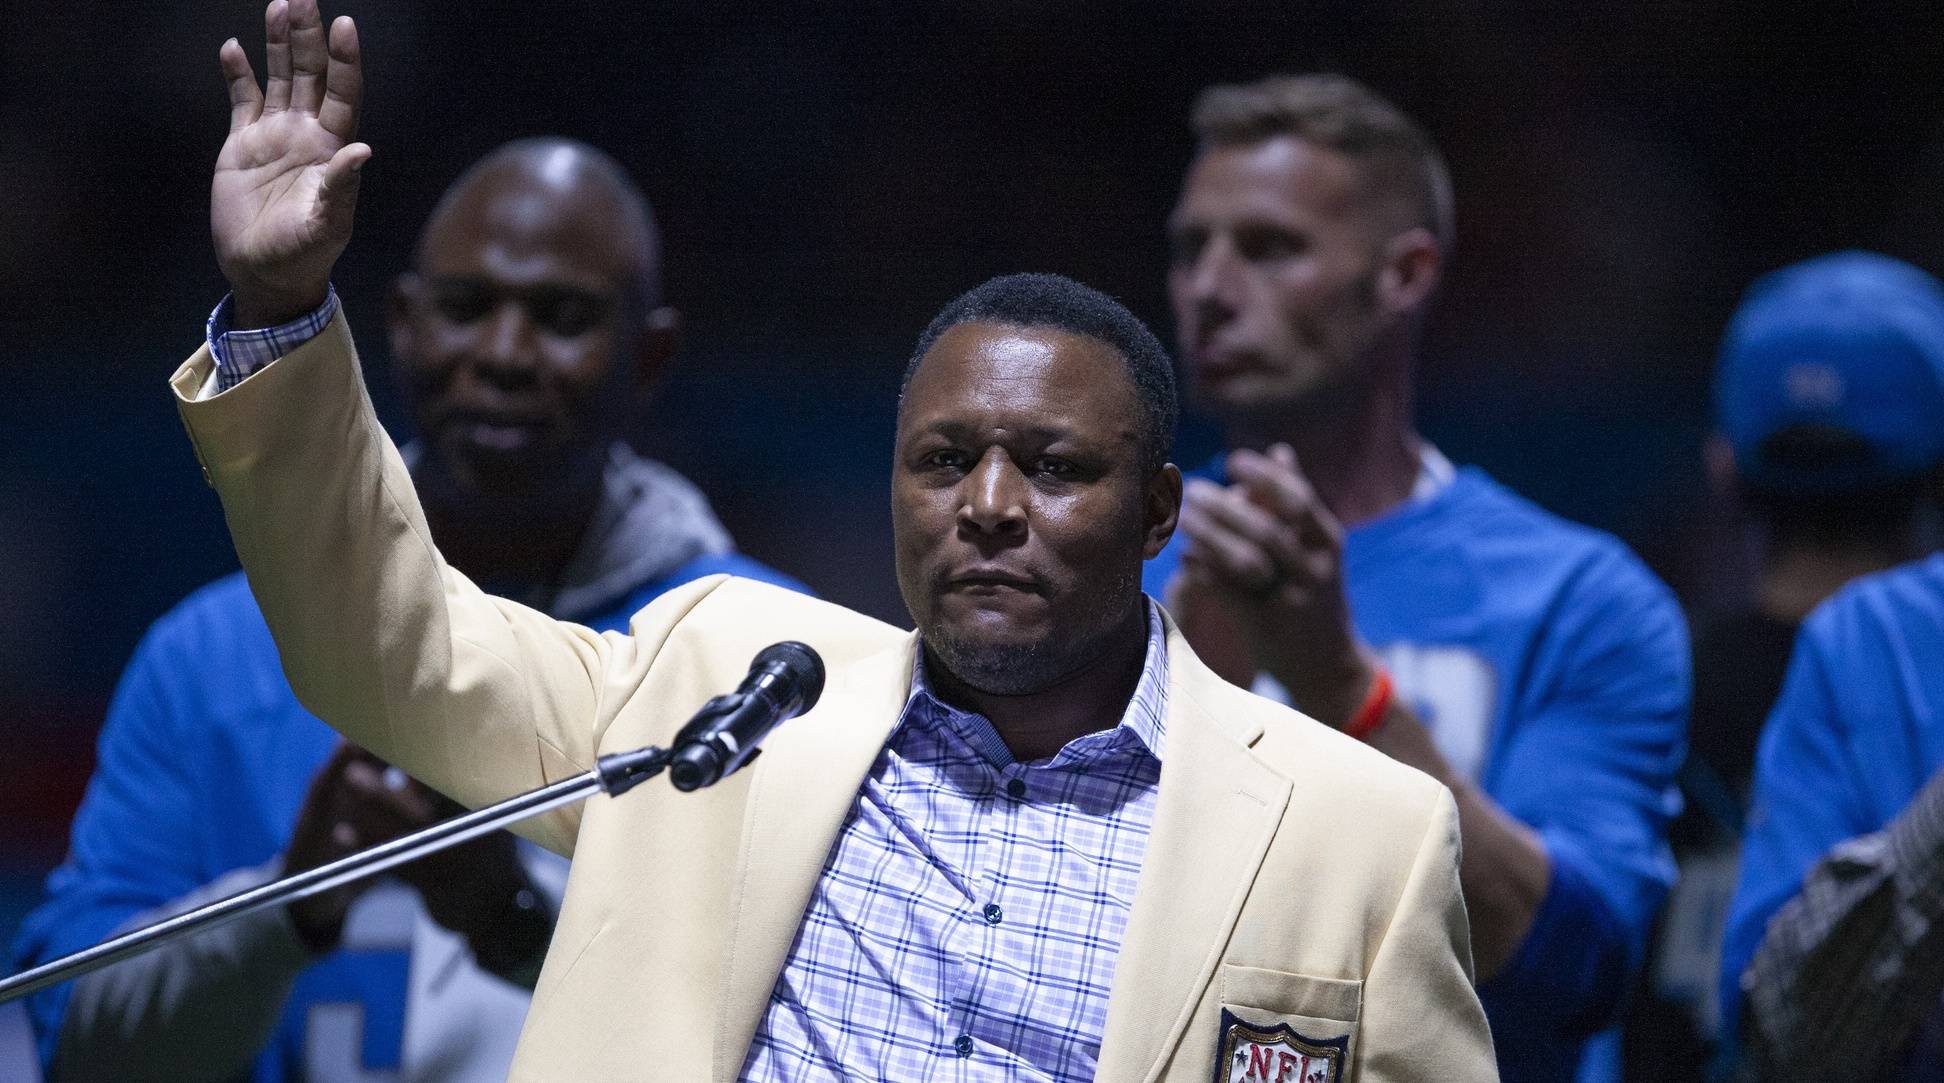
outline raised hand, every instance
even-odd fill
[[[241,45],[232,37],[219,51],[231,105],[230,131],[217,161],[211,192],[211,226],[218,262],[233,291],[232,325],[238,329],[273,325],[295,319],[321,306],[327,295],[331,269],[350,239],[360,169],[372,153],[368,145],[355,141],[362,91],[357,30],[349,16],[339,16],[326,32],[315,0],[273,0],[265,11],[267,84],[262,90]]]

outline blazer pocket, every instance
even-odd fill
[[[1221,967],[1222,1001],[1225,1006],[1249,1008],[1282,1015],[1302,1016],[1353,1024],[1359,1019],[1363,983],[1359,980],[1325,978],[1295,973],[1225,964]]]
[[[1363,982],[1225,964],[1220,969],[1220,1031],[1218,1038],[1216,1079],[1254,1083],[1344,1083],[1352,1078]]]

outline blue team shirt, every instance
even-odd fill
[[[25,920],[13,951],[16,969],[96,944],[137,914],[160,907],[236,869],[262,865],[283,851],[310,781],[340,741],[336,733],[301,707],[284,677],[274,643],[241,572],[194,592],[150,628],[121,678],[99,741],[99,762],[73,825],[69,856],[48,880],[46,901]],[[257,1057],[249,1077],[255,1083],[301,1083],[313,1006],[355,1004],[361,1019],[361,1047],[355,1054],[365,1072],[396,1070],[402,1063],[409,970],[407,951],[365,951],[344,947],[315,961],[299,976],[269,1046]],[[646,583],[585,624],[599,631],[624,631],[632,615],[668,589],[711,574],[729,573],[805,591],[802,585],[744,556],[728,554],[699,556],[659,580]],[[28,999],[44,1066],[52,1059],[70,989],[65,983]]]
[[[1742,852],[1741,878],[1729,913],[1723,947],[1720,991],[1724,1034],[1736,1034],[1742,1001],[1739,983],[1775,913],[1799,891],[1807,874],[1838,842],[1884,829],[1944,764],[1944,553],[1919,562],[1853,582],[1812,613],[1801,628],[1784,686],[1763,733],[1757,756],[1755,802]]]
[[[1665,830],[1679,803],[1674,781],[1682,752],[1691,685],[1685,622],[1672,594],[1615,538],[1546,513],[1474,468],[1463,468],[1447,485],[1346,533],[1344,559],[1346,591],[1356,630],[1380,655],[1447,760],[1513,815],[1537,831],[1552,861],[1552,881],[1528,937],[1502,971],[1480,988],[1505,1081],[1618,1078],[1616,1015],[1627,981],[1642,957],[1649,924],[1675,876]],[[1157,598],[1178,567],[1184,538],[1179,534],[1147,568],[1144,587]],[[1221,481],[1216,467],[1199,475]]]

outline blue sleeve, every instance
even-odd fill
[[[1719,991],[1724,1035],[1737,1035],[1742,1001],[1739,979],[1754,957],[1772,916],[1799,891],[1808,871],[1838,842],[1876,830],[1869,803],[1856,785],[1859,768],[1848,747],[1826,640],[1832,614],[1827,610],[1812,617],[1799,636],[1783,688],[1765,727],[1758,750],[1753,807],[1743,845],[1740,878],[1725,924]],[[1858,695],[1855,673],[1845,673],[1848,695]]]
[[[1492,1011],[1511,1009],[1552,1029],[1591,1034],[1615,1020],[1632,973],[1641,961],[1651,921],[1676,876],[1665,835],[1679,805],[1675,782],[1683,748],[1692,685],[1685,621],[1670,592],[1627,555],[1592,561],[1552,614],[1557,630],[1541,642],[1533,662],[1532,701],[1495,762],[1487,788],[1509,814],[1534,827],[1551,861],[1551,882],[1526,937],[1503,970],[1480,988]]]
[[[663,577],[640,585],[629,595],[603,613],[583,621],[596,631],[626,631],[633,616],[662,594],[686,583],[712,575],[725,574],[756,580],[814,597],[814,591],[799,581],[740,553],[698,555]]]
[[[45,898],[23,923],[13,954],[17,966],[35,965],[94,944],[135,915],[166,903],[202,886],[203,879],[189,863],[199,826],[195,781],[185,766],[199,760],[182,747],[178,722],[184,709],[169,680],[194,672],[195,659],[186,651],[170,658],[165,636],[152,629],[136,652],[117,688],[98,744],[98,764],[72,825],[69,854],[48,879]],[[33,995],[28,1002],[44,1065],[51,1059],[71,987],[65,983]]]
[[[789,575],[740,554],[729,554],[724,556],[704,559],[712,562],[718,566],[696,574],[695,578],[718,571],[775,585],[802,594],[814,597],[815,593],[809,586]]]
[[[801,581],[742,554],[741,553],[709,554],[697,557],[680,566],[663,579],[644,587],[642,593],[652,591],[655,596],[693,580],[716,574],[726,574],[764,582],[806,595],[814,597],[816,593]]]

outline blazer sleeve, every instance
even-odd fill
[[[307,708],[351,739],[463,803],[478,806],[582,772],[593,764],[603,733],[680,619],[724,580],[715,576],[673,590],[636,615],[631,635],[600,634],[486,594],[445,563],[434,545],[407,469],[373,413],[347,325],[341,313],[318,335],[227,391],[197,399],[214,372],[206,345],[170,381],[205,478],[215,487],[250,586],[275,638],[290,685]],[[579,804],[529,822],[521,831],[557,852],[571,853]]]
[[[1365,979],[1357,1069],[1351,1078],[1367,1083],[1428,1080],[1496,1081],[1498,1074],[1490,1030],[1474,988],[1468,918],[1459,883],[1460,838],[1457,808],[1449,792],[1441,790],[1399,900]]]

